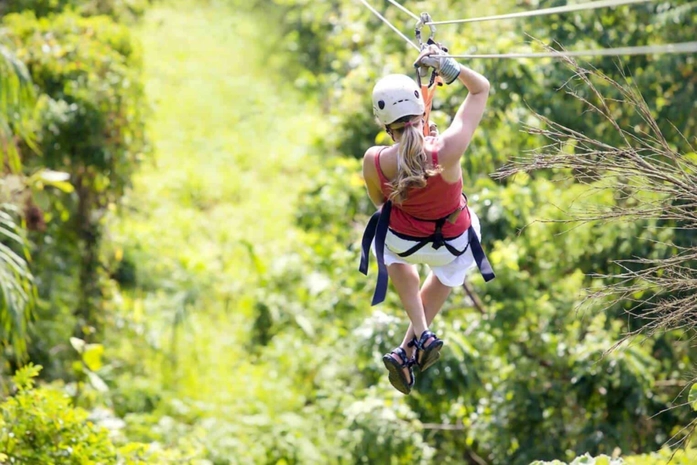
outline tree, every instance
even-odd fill
[[[16,355],[22,357],[26,352],[26,340],[27,326],[35,300],[34,279],[29,269],[28,262],[29,258],[28,247],[23,230],[16,220],[17,207],[12,202],[12,193],[23,181],[16,175],[21,169],[21,161],[18,146],[20,140],[32,145],[33,137],[31,130],[29,116],[34,104],[34,97],[31,78],[24,64],[6,47],[0,42],[0,146],[3,164],[1,183],[3,192],[0,198],[0,343],[11,343]]]
[[[2,151],[3,161],[12,171],[18,172],[21,166],[17,144],[19,140],[33,141],[29,120],[30,113],[34,106],[35,98],[30,74],[25,65],[3,42],[3,36],[0,34],[0,147]]]

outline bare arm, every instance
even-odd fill
[[[373,203],[378,209],[382,207],[386,200],[380,188],[380,180],[375,165],[375,154],[373,148],[372,148],[365,152],[363,160],[363,177],[365,182],[369,197]]]
[[[460,158],[466,150],[483,115],[488,97],[490,86],[489,81],[482,75],[460,64],[460,72],[458,79],[468,89],[469,93],[461,105],[447,130],[442,133],[441,138],[443,146],[439,153],[439,158],[444,166],[451,166],[459,162]]]

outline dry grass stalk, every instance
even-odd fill
[[[581,224],[595,222],[606,223],[634,221],[678,229],[697,230],[697,163],[695,158],[678,152],[665,136],[640,92],[623,74],[623,82],[618,82],[595,68],[586,69],[570,58],[561,58],[573,72],[573,76],[563,87],[567,93],[582,102],[586,112],[596,115],[612,129],[611,137],[622,142],[612,145],[561,125],[538,113],[539,127],[526,126],[527,132],[545,137],[550,143],[513,160],[494,173],[493,178],[503,179],[521,172],[529,173],[541,170],[561,170],[572,173],[577,180],[588,185],[589,192],[613,190],[616,200],[611,208],[584,204],[584,210],[570,211],[564,223]],[[659,258],[635,257],[615,261],[621,271],[613,274],[593,275],[609,283],[601,289],[589,289],[584,303],[600,303],[606,308],[616,305],[632,303],[628,313],[641,318],[648,323],[626,337],[642,333],[648,337],[656,332],[677,329],[695,329],[697,322],[697,241],[687,248],[668,243],[675,252],[672,256]],[[620,109],[633,117],[637,123],[622,126],[618,113]],[[599,89],[609,89],[620,96],[606,97]],[[695,147],[672,126],[693,153]],[[577,89],[571,87],[572,83],[581,84]]]

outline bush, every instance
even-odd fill
[[[67,195],[52,197],[41,195],[34,199],[43,212],[47,222],[46,232],[34,235],[34,267],[38,272],[39,296],[51,306],[39,307],[40,326],[36,330],[41,333],[31,353],[34,360],[49,362],[42,354],[52,349],[58,342],[67,340],[71,331],[81,338],[96,339],[104,322],[104,297],[109,295],[107,280],[109,270],[104,267],[99,253],[102,241],[104,215],[118,203],[147,147],[145,133],[146,106],[141,74],[142,66],[139,47],[127,28],[104,16],[86,18],[70,12],[39,19],[33,12],[7,15],[3,20],[7,36],[18,58],[25,62],[39,93],[38,102],[39,126],[37,142],[43,157],[27,161],[28,169],[34,169],[37,162],[56,171],[67,172],[74,191]],[[54,358],[48,371],[62,370]]]
[[[69,10],[73,10],[83,16],[107,15],[116,20],[129,20],[137,18],[143,15],[145,10],[149,3],[149,0],[7,0],[0,4],[0,16],[7,14],[28,11],[33,11],[39,18]]]
[[[68,396],[59,390],[48,387],[34,387],[34,380],[41,370],[41,366],[29,365],[17,371],[13,379],[17,393],[0,404],[0,444],[4,444],[0,455],[0,463],[105,465],[114,464],[166,463],[175,458],[180,463],[190,463],[187,459],[182,460],[179,451],[158,450],[146,444],[130,443],[117,447],[110,438],[109,431],[89,421],[89,412],[80,408],[74,408]]]
[[[602,455],[595,457],[585,454],[576,458],[571,462],[568,465],[665,465],[669,463],[672,465],[689,465],[694,463],[697,456],[697,452],[693,450],[684,450],[672,451],[666,448],[654,453],[641,455],[631,456],[623,458],[612,458],[606,455]],[[530,465],[567,465],[566,463],[558,460],[552,461],[535,461]]]

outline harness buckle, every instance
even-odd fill
[[[442,218],[436,221],[435,230],[431,237],[433,244],[433,248],[436,250],[445,245],[445,240],[442,232],[442,228],[444,225],[447,218]]]

